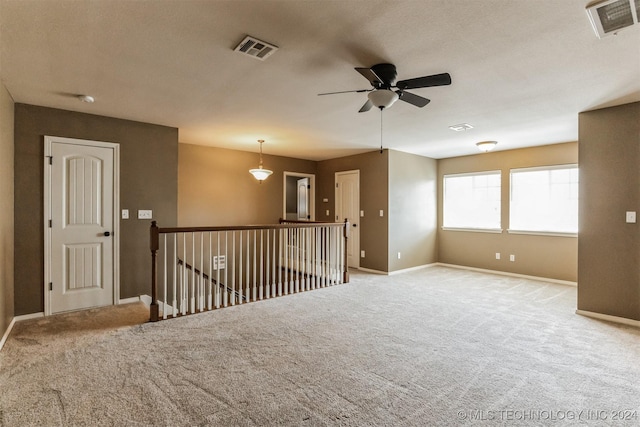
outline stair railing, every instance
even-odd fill
[[[150,320],[156,321],[220,308],[349,282],[347,255],[349,223],[329,223],[286,221],[282,220],[276,225],[237,226],[233,227],[188,227],[160,228],[154,220],[150,229],[150,245],[152,261]]]

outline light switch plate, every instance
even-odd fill
[[[364,211],[365,210],[360,210],[360,217],[364,217],[365,216]]]
[[[129,219],[129,210],[127,209],[122,209],[121,218],[124,219]]]
[[[380,210],[379,212],[379,216],[382,217],[384,216],[384,210]]]
[[[152,219],[153,216],[152,211],[153,210],[138,210],[138,219]]]
[[[626,214],[626,223],[636,223],[636,212],[634,211],[627,211]]]

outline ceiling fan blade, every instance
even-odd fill
[[[318,94],[318,96],[327,95],[337,94],[348,93],[357,93],[368,92],[374,89],[363,89],[361,90],[356,90],[342,91],[326,93],[322,93]]]
[[[407,89],[412,89],[428,87],[450,85],[451,83],[451,76],[447,73],[441,73],[443,74],[438,74],[399,81],[396,86],[397,88],[402,90]]]
[[[380,84],[385,84],[382,80],[372,69],[368,68],[356,67],[355,70],[359,72],[362,75],[368,80],[370,81],[370,83],[376,87]]]
[[[413,105],[421,108],[427,105],[430,101],[429,99],[419,96],[409,92],[403,91],[397,91],[400,100],[404,101]]]
[[[367,100],[365,104],[363,105],[359,111],[359,113],[366,112],[370,110],[373,106],[373,103],[370,101],[372,100]]]

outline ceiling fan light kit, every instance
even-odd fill
[[[380,109],[387,108],[394,104],[399,98],[399,95],[395,92],[391,90],[387,89],[379,89],[381,90],[372,91],[368,93],[368,98],[372,103],[376,107]]]
[[[260,145],[260,154],[259,167],[254,169],[250,169],[249,171],[254,177],[256,179],[261,183],[269,177],[273,172],[273,171],[263,168],[262,149],[262,145],[264,142],[264,140],[257,140]]]
[[[487,152],[493,150],[497,144],[497,141],[480,141],[482,142],[477,142],[476,145],[479,150],[483,152]]]

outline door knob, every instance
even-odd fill
[[[112,234],[108,231],[106,231],[105,233],[104,231],[104,236],[107,237],[108,237]]]

